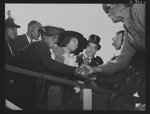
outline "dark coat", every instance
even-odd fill
[[[5,64],[9,64],[11,61],[10,60],[12,57],[12,55],[8,45],[9,45],[8,42],[5,41]]]
[[[14,59],[15,63],[14,65],[19,67],[27,69],[41,73],[49,74],[52,75],[59,76],[63,77],[64,75],[66,76],[70,76],[70,77],[74,76],[75,71],[75,67],[71,67],[57,62],[51,59],[51,55],[49,50],[50,48],[42,41],[37,41],[39,42],[35,42],[30,45],[29,46],[23,56],[18,56]],[[14,91],[13,89],[14,95],[14,103],[22,108],[26,110],[31,110],[35,109],[36,104],[37,100],[38,90],[38,85],[37,81],[39,81],[35,78],[32,78],[25,75],[18,74],[18,75],[14,76],[16,77],[14,83]],[[53,83],[49,81],[46,84],[44,89],[48,88],[49,84],[53,84]],[[58,75],[55,74],[59,73],[58,74]],[[60,74],[62,75],[59,75]],[[46,91],[47,93],[47,90]],[[45,94],[46,96],[46,93]],[[43,94],[42,95],[43,97]],[[41,100],[41,97],[40,98]]]
[[[37,41],[39,42],[32,43],[28,48],[25,54],[19,58],[19,61],[15,64],[17,65],[21,66],[20,67],[35,71],[37,72],[49,74],[55,73],[68,74],[72,74],[72,76],[75,72],[75,67],[71,67],[57,62],[52,59],[51,60],[50,48],[42,41]]]
[[[25,34],[19,36],[17,36],[17,39],[16,37],[12,43],[10,43],[11,49],[12,47],[13,54],[15,54],[15,55],[20,52],[23,51],[27,46],[28,48],[29,43],[27,38]]]
[[[77,94],[75,93],[73,88],[71,86],[69,89],[69,87],[65,89],[64,90],[64,102],[65,100],[64,105],[66,110],[82,110],[83,106],[82,104],[83,102],[80,98],[80,94]],[[101,57],[97,56],[92,58],[90,63],[88,64],[91,66],[97,66],[103,64],[103,59],[102,61]],[[83,63],[83,61],[84,55],[82,54],[78,56],[77,57],[77,61],[76,61],[80,67]],[[97,100],[94,100],[94,108],[96,104],[95,104],[96,102],[95,101]],[[98,103],[97,105],[99,105]]]
[[[103,61],[101,57],[97,56],[92,58],[90,64],[89,62],[89,66],[97,66],[103,64]],[[80,67],[82,63],[83,65],[83,56],[85,55],[82,54],[77,57],[77,62],[79,65]]]

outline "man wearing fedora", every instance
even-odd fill
[[[17,29],[21,27],[15,23],[13,18],[10,13],[10,11],[8,11],[8,17],[5,21],[5,64],[11,64],[13,62],[12,59],[14,56],[13,52],[12,51],[12,47],[11,49],[10,43],[14,41],[15,38],[16,40],[17,34]],[[6,74],[5,72],[5,88],[6,86],[5,90],[6,94],[6,98],[9,100],[11,98],[12,94],[11,89],[12,91],[13,85],[13,81],[14,81],[12,77],[12,73],[11,72],[7,72]]]
[[[14,19],[12,17],[8,17],[5,21],[5,63],[7,63],[11,62],[10,59],[13,55],[14,57],[13,51],[12,53],[12,49],[10,45],[13,40],[14,42],[14,38],[15,40],[17,36],[17,29],[21,27],[20,26],[14,23]]]

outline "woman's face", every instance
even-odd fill
[[[78,39],[74,37],[71,39],[70,40],[66,47],[68,48],[70,52],[74,52],[78,47]]]
[[[46,37],[46,41],[51,49],[58,41],[58,39],[57,35],[55,36],[44,36]]]

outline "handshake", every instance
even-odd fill
[[[93,71],[91,67],[86,65],[84,65],[80,67],[77,67],[75,71],[75,75],[77,75],[80,79],[85,80],[89,80],[90,77],[88,76],[93,73]]]

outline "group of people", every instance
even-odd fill
[[[103,8],[104,10],[112,20],[115,23],[119,22],[123,22],[125,30],[119,31],[113,39],[113,46],[117,49],[115,50],[120,50],[120,54],[114,57],[108,62],[104,63],[100,56],[95,56],[97,51],[101,50],[100,40],[101,42],[101,37],[95,34],[91,34],[87,40],[81,32],[65,30],[64,28],[52,26],[44,26],[39,22],[35,20],[31,21],[28,25],[28,29],[26,34],[21,35],[17,35],[17,29],[21,27],[15,23],[9,12],[9,17],[5,21],[5,63],[26,69],[55,76],[72,80],[92,85],[93,86],[102,87],[109,89],[114,90],[115,94],[111,95],[106,95],[101,93],[93,92],[93,110],[134,110],[134,103],[130,102],[134,93],[137,91],[140,97],[139,103],[145,104],[145,91],[143,91],[145,88],[145,81],[143,82],[145,74],[145,8],[145,4],[103,4]],[[38,79],[30,78],[24,75],[20,77],[21,74],[18,74],[7,72],[6,91],[7,98],[14,102],[24,109],[27,110],[34,110],[38,108],[49,110],[82,110],[82,100],[84,100],[80,98],[80,91],[78,92],[75,87],[67,86],[49,81]],[[135,86],[141,84],[142,88],[135,88]],[[41,85],[45,87],[40,90]],[[132,81],[138,81],[133,84]],[[41,35],[41,40],[38,39]],[[143,60],[141,62],[141,56]]]

